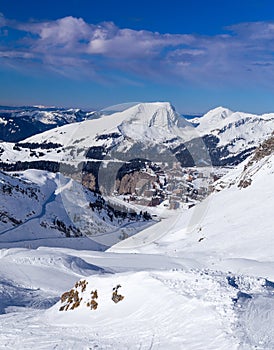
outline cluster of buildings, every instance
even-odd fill
[[[204,167],[182,168],[180,163],[173,163],[173,167],[167,164],[162,164],[161,167],[154,168],[153,170],[149,167],[143,169],[136,174],[131,174],[131,190],[118,194],[123,195],[124,201],[133,202],[140,205],[153,206],[157,206],[164,202],[164,206],[170,209],[177,209],[183,206],[186,207],[191,207],[204,198],[212,191],[212,184],[217,179],[216,175],[211,168]]]

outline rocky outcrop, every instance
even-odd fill
[[[264,141],[256,150],[253,156],[246,166],[246,168],[250,167],[251,166],[256,162],[259,161],[265,157],[269,156],[274,153],[274,132],[273,132],[270,138]]]
[[[59,307],[59,311],[71,311],[83,306],[91,310],[97,310],[99,303],[99,293],[97,289],[91,288],[87,280],[81,280],[76,282],[74,286],[71,290],[66,292],[61,295],[60,302],[61,306]],[[119,284],[112,288],[112,295],[108,295],[115,304],[116,304],[122,301],[125,297],[117,292],[122,286]]]
[[[259,164],[266,158],[270,156],[274,153],[274,131],[271,136],[271,137],[266,140],[257,148],[252,157],[246,165],[245,164],[244,171],[242,177],[239,182],[238,185],[239,188],[245,188],[251,185],[252,181],[252,178],[256,172],[260,169],[260,165]]]
[[[129,194],[134,194],[137,192],[141,194],[142,193],[146,190],[152,188],[153,184],[157,179],[158,178],[154,175],[149,174],[145,172],[138,171],[129,174],[125,174],[121,179],[116,181],[116,188],[118,193],[122,195]]]

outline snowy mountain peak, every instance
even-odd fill
[[[149,142],[167,140],[181,135],[181,129],[188,126],[193,129],[191,124],[179,116],[172,105],[167,102],[157,102],[153,103],[140,103],[128,109],[121,113],[126,117],[118,127],[119,130],[123,136],[138,141],[145,141]]]
[[[2,149],[1,160],[7,162],[21,161],[23,156],[24,161],[32,161],[36,158],[45,161],[60,161],[60,158],[75,162],[86,160],[85,155],[88,151],[88,159],[102,159],[114,149],[121,154],[131,149],[135,156],[145,149],[149,151],[148,155],[155,154],[155,146],[158,153],[165,148],[176,150],[176,157],[181,160],[188,159],[184,151],[183,145],[187,144],[188,149],[196,154],[195,145],[188,142],[201,138],[208,150],[213,165],[226,165],[237,164],[247,158],[256,147],[271,134],[274,128],[274,114],[260,116],[239,112],[235,112],[223,107],[215,108],[196,121],[195,126],[178,114],[169,102],[155,102],[153,103],[138,103],[122,111],[111,113],[96,113],[82,121],[76,118],[79,122],[61,126],[26,139],[19,145],[3,144],[0,149]],[[35,153],[30,147],[36,147]],[[193,163],[189,160],[188,166]]]
[[[210,111],[198,120],[198,125],[195,129],[202,135],[211,135],[211,141],[216,143],[214,147],[219,147],[220,153],[222,153],[220,158],[224,165],[229,154],[238,155],[240,160],[244,160],[260,143],[270,136],[274,128],[274,114],[260,115],[253,114],[242,112],[234,112],[221,106]]]
[[[203,116],[204,118],[208,118],[216,116],[221,116],[222,118],[226,118],[230,116],[233,112],[230,109],[220,106],[213,109],[212,109]]]
[[[202,124],[206,124],[212,126],[217,126],[221,123],[225,122],[234,112],[226,108],[220,106],[220,107],[215,108],[206,113],[203,117],[200,118],[200,123]]]
[[[153,103],[141,103],[125,111],[129,116],[127,120],[128,122],[132,122],[136,124],[142,124],[150,127],[154,126],[155,127],[169,127],[177,122],[178,118],[178,114],[175,111],[174,107],[170,103],[166,102],[157,102]]]

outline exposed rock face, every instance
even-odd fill
[[[254,162],[258,161],[274,153],[274,132],[273,132],[270,138],[264,141],[256,150],[252,159],[248,162],[247,167],[251,166]]]
[[[93,191],[96,191],[96,179],[94,175],[90,173],[84,173],[82,176],[82,185],[89,189]]]
[[[240,180],[239,184],[238,185],[239,188],[245,188],[251,185],[252,181],[252,179],[248,178],[246,179]]]
[[[253,156],[245,166],[244,169],[243,176],[238,185],[238,187],[243,188],[245,188],[252,184],[252,178],[254,175],[260,168],[261,161],[265,162],[264,161],[264,158],[268,159],[268,157],[272,155],[274,152],[274,132],[273,132],[271,137],[263,142],[256,150]]]
[[[118,193],[123,195],[124,194],[132,194],[136,193],[136,191],[140,194],[144,192],[146,189],[150,189],[153,185],[153,182],[157,181],[157,176],[153,175],[143,172],[136,171],[129,174],[125,174],[122,178],[121,180],[117,180],[116,183],[116,188]]]
[[[244,189],[248,187],[252,184],[254,176],[258,172],[259,172],[261,168],[271,160],[271,157],[274,153],[274,132],[272,132],[271,136],[264,140],[255,150],[250,156],[244,167],[239,167],[238,175],[232,176],[225,176],[217,181],[211,188],[211,192],[216,191],[218,192],[226,188],[228,188],[234,185],[238,186],[240,189]]]
[[[124,299],[124,296],[120,294],[118,294],[118,289],[121,288],[121,285],[117,285],[117,286],[113,288],[112,299],[115,304],[116,302],[116,304]]]
[[[74,310],[80,306],[84,306],[91,310],[97,310],[99,304],[98,297],[99,293],[97,289],[92,289],[87,280],[81,280],[76,282],[74,286],[70,291],[63,293],[60,299],[60,304],[59,311],[67,311]],[[122,285],[119,284],[112,288],[111,300],[116,304],[123,300],[125,297],[118,293]]]
[[[270,138],[264,141],[255,151],[253,156],[245,166],[243,176],[238,185],[239,188],[245,188],[252,184],[252,176],[258,171],[257,166],[258,168],[257,163],[274,153],[274,132],[273,132]]]

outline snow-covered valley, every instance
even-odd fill
[[[244,152],[245,156],[237,166],[228,168],[210,184],[211,192],[204,200],[198,201],[188,209],[172,210],[162,204],[147,208],[154,220],[143,215],[144,208],[135,203],[122,200],[118,196],[111,202],[88,189],[77,180],[59,173],[33,169],[0,174],[1,205],[0,264],[0,349],[7,349],[178,349],[187,350],[274,349],[274,279],[273,186],[274,180],[273,115],[258,117],[244,116],[220,109],[198,119],[200,133],[218,136],[220,144],[229,146],[231,158]],[[130,122],[128,111],[118,113],[108,125],[107,134],[113,137],[99,140],[104,146],[111,146],[114,139],[119,150],[130,150],[143,136],[152,143],[168,141],[178,147],[173,133],[184,137],[193,127],[179,125],[176,113],[165,104],[159,111],[159,105],[146,105],[131,108]],[[26,142],[37,143],[47,142],[71,145],[80,138],[69,135],[72,124],[35,136]],[[80,147],[90,146],[103,126],[99,119],[82,122],[85,133]],[[23,160],[22,151],[14,150],[12,144],[4,143],[2,159],[9,156],[8,162]],[[115,204],[128,207],[127,215],[116,214],[109,208]],[[201,175],[190,181],[192,174],[188,174],[187,183],[203,179]],[[89,134],[88,124],[98,126]],[[53,157],[54,150],[50,150],[45,157]],[[117,132],[121,133],[123,140],[118,142]],[[217,170],[209,164],[216,176]],[[143,212],[136,216],[134,210]],[[136,116],[142,116],[141,122]]]

